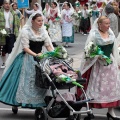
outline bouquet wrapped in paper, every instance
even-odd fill
[[[44,52],[46,53],[44,53],[40,56],[38,57],[41,59],[49,57],[54,57],[62,59],[66,59],[68,56],[66,49],[62,46],[57,46],[59,47],[56,47],[54,51]]]
[[[84,51],[85,49],[85,59],[92,58],[96,57],[94,56],[100,56],[98,57],[102,60],[100,61],[104,63],[101,63],[104,65],[108,65],[112,63],[111,59],[109,58],[105,55],[104,56],[104,52],[96,45],[92,42],[88,42],[90,43],[85,47]]]

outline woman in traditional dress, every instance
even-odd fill
[[[74,28],[74,32],[77,33],[79,32],[80,23],[81,17],[81,13],[80,8],[76,6],[75,9],[74,13],[72,15]]]
[[[92,9],[92,13],[91,26],[93,24],[95,20],[99,17],[99,13],[96,3],[95,5],[93,5]]]
[[[61,17],[62,29],[62,41],[64,42],[64,46],[68,47],[68,43],[74,43],[74,33],[72,19],[73,21],[72,16],[73,12],[74,12],[71,8],[70,3],[66,2],[65,4],[64,2],[64,8],[61,13]]]
[[[108,119],[111,118],[114,120],[120,120],[120,118],[117,118],[114,112],[114,107],[116,107],[120,106],[120,85],[119,70],[118,66],[120,66],[120,59],[117,47],[115,36],[113,32],[109,27],[110,27],[110,19],[105,16],[101,16],[93,26],[93,27],[91,30],[85,45],[85,47],[88,46],[91,41],[96,45],[103,51],[105,56],[109,58],[112,62],[113,63],[105,65],[105,59],[100,57],[101,56],[95,56],[97,57],[85,59],[85,53],[83,56],[81,62],[80,69],[82,76],[88,80],[86,86],[85,84],[86,93],[88,97],[93,99],[95,99],[90,102],[90,107],[95,108],[108,108],[107,117]],[[77,89],[77,93],[79,97],[81,93],[80,89]]]
[[[43,25],[43,19],[42,15],[38,13],[34,13],[29,17],[28,21],[22,29],[15,44],[12,52],[9,56],[6,63],[6,67],[4,73],[0,82],[0,101],[4,103],[9,105],[14,106],[12,109],[14,113],[17,113],[18,109],[17,107],[19,106],[27,108],[40,108],[40,107],[45,105],[45,101],[44,100],[46,93],[46,89],[42,89],[36,86],[35,83],[35,64],[37,64],[37,62],[33,59],[37,56],[38,56],[42,55],[41,50],[42,50],[42,46],[45,46],[48,51],[52,51],[53,49],[53,45],[52,47],[51,41],[46,30]]]
[[[45,21],[44,21],[47,25],[48,23],[49,16],[50,14],[50,6],[47,2],[43,11],[43,14],[45,18]]]
[[[23,19],[24,17],[20,11],[17,7],[17,2],[16,4],[15,2],[11,4],[12,7],[14,11],[18,16],[20,19]]]
[[[58,46],[56,44],[56,42],[60,41],[59,42],[63,41],[62,40],[61,28],[60,21],[60,13],[59,6],[56,2],[52,2],[50,10],[49,21],[49,27],[48,32],[52,41],[54,47]]]
[[[35,2],[37,3],[34,3],[33,8],[34,9],[30,10],[25,9],[25,11],[27,14],[31,14],[35,12],[42,14],[42,8],[39,3]]]

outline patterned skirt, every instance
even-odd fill
[[[88,97],[88,98],[92,98],[95,99],[90,102],[90,106],[94,108],[103,108],[116,107],[120,106],[120,84],[117,68],[114,64],[111,64],[107,66],[104,66],[102,65],[97,61],[92,67],[83,74],[84,75],[82,76],[88,80],[86,86],[85,84],[86,93]],[[77,91],[78,95],[79,97],[81,93],[79,89]]]

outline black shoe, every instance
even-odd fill
[[[17,114],[18,110],[18,107],[13,106],[12,109],[13,113],[16,114]]]
[[[120,118],[114,117],[108,113],[107,114],[107,119],[109,120],[111,118],[113,120],[120,120]]]

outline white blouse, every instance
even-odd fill
[[[48,46],[52,43],[51,42],[49,38],[48,34],[42,32],[42,30],[40,30],[40,35],[38,36],[36,36],[31,28],[27,29],[24,29],[22,32],[21,41],[23,49],[24,48],[29,48],[29,40],[34,41],[44,41],[44,46]]]

